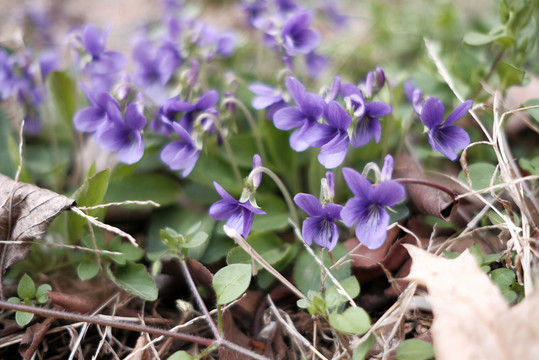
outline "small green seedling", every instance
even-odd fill
[[[42,304],[48,301],[48,297],[47,292],[53,289],[47,284],[40,285],[37,289],[34,282],[28,274],[24,274],[19,283],[17,290],[18,297],[12,297],[8,299],[9,302],[17,304],[33,305],[36,303]],[[23,327],[30,323],[34,316],[34,314],[20,311],[16,311],[15,317],[17,324],[21,327]]]
[[[493,282],[499,287],[502,294],[508,302],[513,302],[518,299],[522,299],[524,295],[523,290],[523,286],[517,282],[515,272],[508,268],[499,268],[492,270],[492,264],[501,260],[503,255],[497,253],[484,255],[478,245],[474,245],[469,248],[470,253],[474,256],[478,264],[485,273],[489,274]],[[443,251],[445,257],[452,259],[457,257],[461,254],[457,252],[449,252]]]
[[[306,309],[312,315],[318,315],[327,319],[332,327],[336,330],[342,333],[358,335],[366,333],[370,328],[371,322],[369,317],[365,310],[359,307],[350,307],[342,311],[343,305],[347,302],[348,298],[337,285],[333,285],[324,292],[310,290],[306,299],[300,299],[297,303],[298,307]],[[360,291],[360,287],[356,278],[352,276],[340,282],[340,283],[350,298],[358,297]]]

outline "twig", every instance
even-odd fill
[[[81,210],[93,210],[102,208],[106,208],[112,206],[133,205],[150,205],[156,207],[160,207],[160,204],[151,200],[142,201],[134,200],[125,200],[127,201],[118,202],[114,202],[96,205],[95,206],[83,207],[85,206],[77,207]]]
[[[44,317],[49,317],[67,320],[77,322],[83,322],[103,326],[108,326],[129,331],[149,333],[149,334],[174,338],[179,340],[191,342],[206,346],[212,346],[217,340],[186,334],[178,333],[163,329],[150,326],[114,320],[100,316],[91,316],[83,314],[56,310],[21,304],[17,304],[2,300],[0,300],[0,308],[31,313]]]
[[[122,255],[122,252],[103,250],[97,249],[93,249],[81,246],[74,245],[60,244],[43,242],[39,242],[34,240],[23,241],[25,240],[0,240],[0,244],[6,244],[11,245],[20,244],[41,245],[55,247],[65,248],[84,251],[101,254],[108,255],[117,255],[115,256]]]
[[[279,323],[285,327],[288,332],[303,343],[303,345],[307,347],[322,360],[329,360],[321,353],[304,337],[293,327],[284,320],[279,313],[277,309],[270,296],[268,295],[266,298],[270,305],[270,309],[276,318]]]
[[[325,271],[327,275],[337,287],[340,293],[345,296],[352,307],[357,307],[357,305],[340,283],[327,268],[324,264],[322,260],[318,257],[316,255],[312,249],[304,240],[302,236],[298,226],[293,221],[289,220],[295,231],[296,235],[301,241],[305,248],[315,260]]]
[[[192,278],[188,267],[184,259],[178,261],[179,262],[185,278],[186,278],[188,286],[190,287],[191,292],[194,296],[198,306],[204,315],[208,324],[211,329],[214,336],[217,340],[222,341],[221,336],[216,326],[203,301],[200,295]]]
[[[306,299],[306,296],[302,293],[291,283],[283,276],[270,265],[261,255],[257,253],[237,231],[225,225],[223,228],[227,236],[234,240],[237,244],[270,273],[277,278],[280,282],[291,290],[295,295],[301,299]]]
[[[135,247],[139,246],[134,238],[129,234],[115,227],[106,224],[101,222],[94,217],[90,216],[86,214],[77,207],[73,206],[69,209],[78,215],[86,219],[87,221],[96,226],[116,234],[129,240]]]

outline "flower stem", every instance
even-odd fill
[[[428,186],[439,190],[446,193],[451,197],[453,201],[456,201],[456,197],[459,195],[456,192],[442,185],[432,182],[428,180],[421,179],[407,178],[398,178],[393,180],[401,184],[408,184]]]
[[[221,104],[221,108],[229,103],[232,103],[238,106],[242,111],[246,117],[249,124],[253,133],[258,150],[263,162],[267,162],[267,158],[263,144],[257,125],[252,115],[245,105],[241,101],[234,97],[230,97],[223,100]]]
[[[299,223],[299,218],[296,210],[295,205],[289,192],[285,185],[281,180],[274,172],[267,168],[262,166],[263,167],[258,167],[252,170],[249,176],[250,179],[256,175],[257,173],[262,172],[268,175],[274,182],[277,185],[284,197],[290,212],[292,218],[295,223]]]
[[[195,123],[199,123],[202,119],[208,117],[212,119],[221,137],[230,162],[232,166],[235,175],[238,181],[242,184],[242,177],[237,163],[235,159],[234,154],[231,147],[227,137],[224,131],[221,123],[219,119],[215,116],[206,112],[199,115],[195,121]]]

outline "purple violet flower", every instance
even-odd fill
[[[319,136],[320,142],[324,143],[318,156],[319,162],[328,169],[334,168],[342,164],[346,156],[350,139],[348,135],[348,128],[351,122],[351,117],[341,105],[335,101],[331,101],[324,110],[324,115],[327,125],[319,125],[320,131],[312,137]],[[317,139],[312,138],[310,142],[315,143]]]
[[[451,124],[463,117],[469,111],[473,104],[473,100],[467,100],[455,108],[444,121],[445,108],[440,99],[433,97],[426,100],[422,106],[421,115],[421,119],[425,126],[429,128],[428,137],[429,142],[433,150],[441,153],[452,161],[456,160],[458,156],[455,149],[463,149],[470,144],[469,134],[462,128]]]
[[[290,135],[290,145],[294,150],[299,152],[306,150],[309,146],[320,147],[326,143],[319,136],[315,135],[320,129],[322,125],[317,122],[327,105],[323,98],[317,94],[307,93],[303,84],[293,77],[286,78],[285,84],[291,96],[294,100],[297,106],[292,106],[281,109],[275,113],[273,120],[275,127],[281,130],[288,130],[298,128]],[[312,138],[319,141],[312,142]]]
[[[305,59],[307,68],[307,74],[309,77],[314,79],[318,77],[321,72],[328,66],[329,62],[328,58],[324,56],[317,54],[313,51],[305,55]]]
[[[414,82],[413,84],[412,80],[409,79],[404,82],[403,87],[405,95],[410,103],[413,105],[414,110],[419,117],[421,115],[422,107],[421,98],[422,100],[422,93],[420,89],[415,87]]]
[[[370,99],[371,97],[382,89],[385,83],[385,72],[381,67],[377,66],[375,70],[367,73],[365,84],[365,96]]]
[[[305,241],[308,245],[312,245],[313,242],[318,245],[331,251],[336,246],[339,236],[336,220],[341,220],[340,214],[343,208],[340,204],[329,203],[323,206],[317,198],[310,194],[300,193],[294,196],[294,202],[310,216],[302,223],[302,235]]]
[[[122,54],[112,51],[105,51],[106,39],[108,35],[108,31],[101,31],[93,25],[89,24],[82,29],[82,43],[86,51],[92,56],[92,60],[88,63],[86,65],[84,70],[92,74],[102,75],[119,72],[125,67],[127,60]]]
[[[183,61],[177,49],[172,43],[168,42],[163,43],[160,47],[155,48],[147,39],[143,38],[138,40],[133,50],[133,58],[137,65],[137,69],[134,75],[135,81],[143,85],[148,85],[156,83],[163,85],[167,83]]]
[[[81,38],[82,44],[85,50],[92,58],[85,65],[82,72],[86,76],[94,91],[110,91],[114,83],[118,80],[120,71],[126,66],[128,59],[118,52],[110,51],[105,51],[106,39],[108,35],[108,31],[101,31],[96,27],[92,25],[86,25],[82,31]]]
[[[313,30],[308,28],[312,20],[313,16],[310,12],[301,12],[291,17],[284,25],[281,33],[281,37],[283,42],[283,47],[289,56],[294,56],[298,54],[308,54],[318,45],[319,37],[317,33]]]
[[[343,168],[342,172],[345,180],[355,197],[348,200],[340,214],[345,225],[351,228],[355,225],[355,231],[357,239],[369,249],[377,249],[385,242],[387,235],[387,229],[389,222],[389,215],[385,207],[394,205],[404,198],[405,194],[404,186],[395,181],[390,179],[393,166],[393,162],[391,156],[387,154],[382,174],[384,174],[384,179],[376,185],[371,184],[369,180],[355,170],[350,168]]]
[[[182,177],[188,176],[193,169],[199,158],[201,152],[192,136],[179,124],[173,121],[171,125],[174,130],[180,139],[181,140],[174,141],[166,145],[161,151],[160,158],[171,170],[182,170]]]
[[[267,85],[262,83],[253,83],[248,87],[250,91],[256,95],[253,99],[251,104],[254,108],[259,110],[262,109],[267,108],[266,113],[266,119],[271,120],[276,112],[281,109],[288,105],[284,100],[282,92]]]
[[[73,120],[76,131],[87,133],[93,133],[103,124],[110,119],[114,118],[118,120],[122,118],[120,105],[119,104],[114,97],[107,92],[99,92],[96,96],[89,90],[83,87],[88,98],[91,104],[91,106],[79,110],[74,116]]]
[[[235,199],[223,188],[216,182],[214,182],[214,187],[222,199],[211,205],[209,212],[210,217],[216,220],[226,220],[226,225],[231,228],[235,229],[239,233],[245,238],[247,238],[252,226],[254,218],[254,214],[266,214],[264,211],[253,206],[249,201],[241,202]]]
[[[2,48],[0,48],[0,101],[9,98],[13,94],[15,87],[15,78],[12,67],[12,59],[8,53]]]
[[[139,110],[136,103],[130,103],[127,107],[125,113],[125,119],[114,117],[98,128],[95,135],[95,140],[100,147],[108,151],[117,152],[119,161],[128,164],[133,164],[139,161],[142,157],[144,153],[144,141],[141,132],[147,121],[143,114]]]
[[[187,102],[182,101],[178,101],[175,106],[174,110],[185,112],[185,113],[180,122],[180,123],[187,131],[192,129],[197,115],[202,112],[208,112],[216,116],[217,116],[217,111],[214,106],[217,104],[219,97],[219,93],[215,90],[209,90],[200,96],[199,100],[195,104],[191,104]]]
[[[379,117],[387,115],[392,112],[391,106],[383,102],[366,102],[360,90],[353,84],[343,84],[341,87],[341,92],[344,99],[348,98],[354,114],[357,119],[357,123],[354,128],[351,143],[353,147],[357,148],[366,144],[374,137],[376,143],[379,142],[381,135],[381,127]]]

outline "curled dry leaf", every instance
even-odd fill
[[[421,213],[435,216],[443,219],[448,220],[451,213],[454,207],[454,203],[449,195],[437,189],[423,185],[407,184],[406,186],[408,196]],[[410,178],[422,180],[426,179],[420,164],[414,160],[410,155],[402,154],[395,163],[393,179],[404,178]]]
[[[40,238],[47,229],[52,220],[63,211],[74,205],[74,200],[34,185],[16,182],[10,178],[0,174],[0,240],[27,241]],[[0,277],[9,266],[25,258],[30,250],[30,243],[24,244],[0,245]]]
[[[412,267],[408,278],[426,286],[429,293],[429,301],[432,305],[434,320],[431,330],[437,359],[473,359],[477,360],[514,359],[537,359],[539,352],[539,343],[536,338],[539,333],[539,292],[536,292],[511,309],[504,299],[499,289],[479,267],[471,254],[467,250],[457,258],[452,260],[433,255],[417,247],[410,245],[404,245],[412,257]]]
[[[346,240],[344,244],[351,251],[350,256],[352,260],[352,268],[359,282],[363,284],[385,275],[384,270],[392,272],[398,270],[409,259],[409,255],[402,246],[404,244],[417,244],[419,240],[425,249],[429,242],[429,237],[431,229],[424,226],[420,217],[413,217],[406,224],[412,233],[416,234],[417,238],[408,233],[402,236],[402,232],[398,227],[394,227],[388,231],[388,235],[386,241],[380,248],[372,250],[362,246],[357,249],[358,239],[354,238]]]

